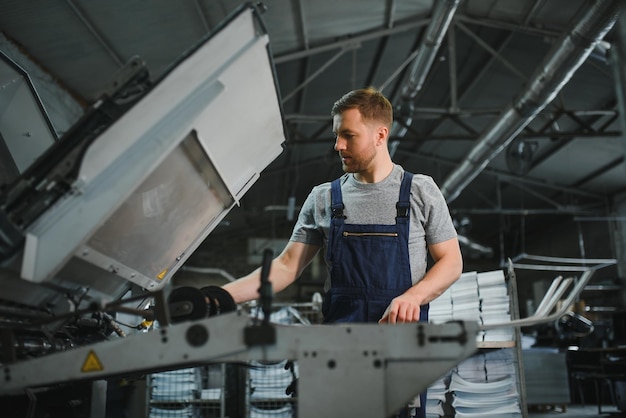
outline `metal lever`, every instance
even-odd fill
[[[263,255],[262,265],[260,279],[261,284],[259,289],[260,301],[262,309],[264,315],[263,322],[265,325],[269,324],[272,309],[273,291],[271,283],[269,280],[269,275],[274,252],[270,249],[265,249]]]
[[[249,326],[244,330],[244,343],[249,346],[256,345],[271,345],[276,343],[276,330],[270,323],[270,319],[272,308],[273,292],[271,283],[269,279],[270,268],[273,257],[273,253],[271,249],[265,249],[264,251],[260,276],[261,283],[259,288],[260,302],[264,317],[261,324]]]

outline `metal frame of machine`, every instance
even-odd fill
[[[426,324],[399,324],[392,326],[381,326],[377,324],[359,324],[295,326],[276,326],[252,323],[250,319],[238,311],[210,318],[167,326],[152,332],[131,335],[125,338],[77,348],[40,358],[5,366],[0,394],[8,395],[22,392],[26,389],[88,379],[102,379],[113,376],[159,371],[212,362],[233,362],[254,360],[271,361],[290,359],[298,362],[300,373],[298,388],[298,416],[302,418],[359,416],[376,418],[390,415],[405,405],[435,380],[464,359],[472,355],[476,349],[475,336],[479,325],[471,322],[458,322],[440,325]],[[249,338],[251,332],[255,335],[269,334],[268,344],[257,344]]]

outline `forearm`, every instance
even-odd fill
[[[453,257],[447,259],[444,257],[432,266],[423,278],[406,292],[416,299],[420,305],[425,305],[438,297],[448,289],[460,276],[462,272],[462,259]]]
[[[237,304],[256,299],[259,297],[259,293],[261,272],[261,268],[259,267],[251,273],[223,286],[223,288],[229,292]],[[269,281],[271,282],[273,292],[278,292],[284,289],[296,279],[296,273],[287,271],[277,260],[273,260],[270,270],[270,274]]]
[[[399,296],[393,299],[388,307],[379,321],[380,323],[413,322],[420,320],[420,306],[429,303],[444,292],[453,283],[458,279],[462,271],[462,260],[460,256],[452,256],[448,258],[444,257],[440,258],[420,281]]]
[[[259,297],[258,290],[260,286],[260,268],[245,276],[223,286],[223,289],[229,292],[237,304],[249,301]]]
[[[280,292],[296,280],[318,251],[320,247],[297,242],[290,242],[279,256],[273,260],[270,267],[269,280],[272,285],[272,289],[274,293]],[[233,282],[224,285],[223,288],[229,292],[236,303],[241,303],[256,299],[259,295],[258,291],[260,286],[261,268],[258,268],[251,273]]]

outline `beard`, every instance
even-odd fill
[[[372,148],[358,156],[352,155],[348,156],[344,156],[340,155],[342,159],[342,168],[344,172],[349,173],[360,173],[366,171],[370,167],[372,162],[376,156],[375,149]]]

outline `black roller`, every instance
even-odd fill
[[[207,316],[208,307],[203,292],[194,287],[186,286],[182,286],[173,289],[168,298],[168,305],[171,319],[173,323],[203,318]]]
[[[199,289],[208,301],[209,308],[208,309],[208,316],[213,316],[228,312],[235,311],[237,306],[229,292],[218,286],[207,286]]]

